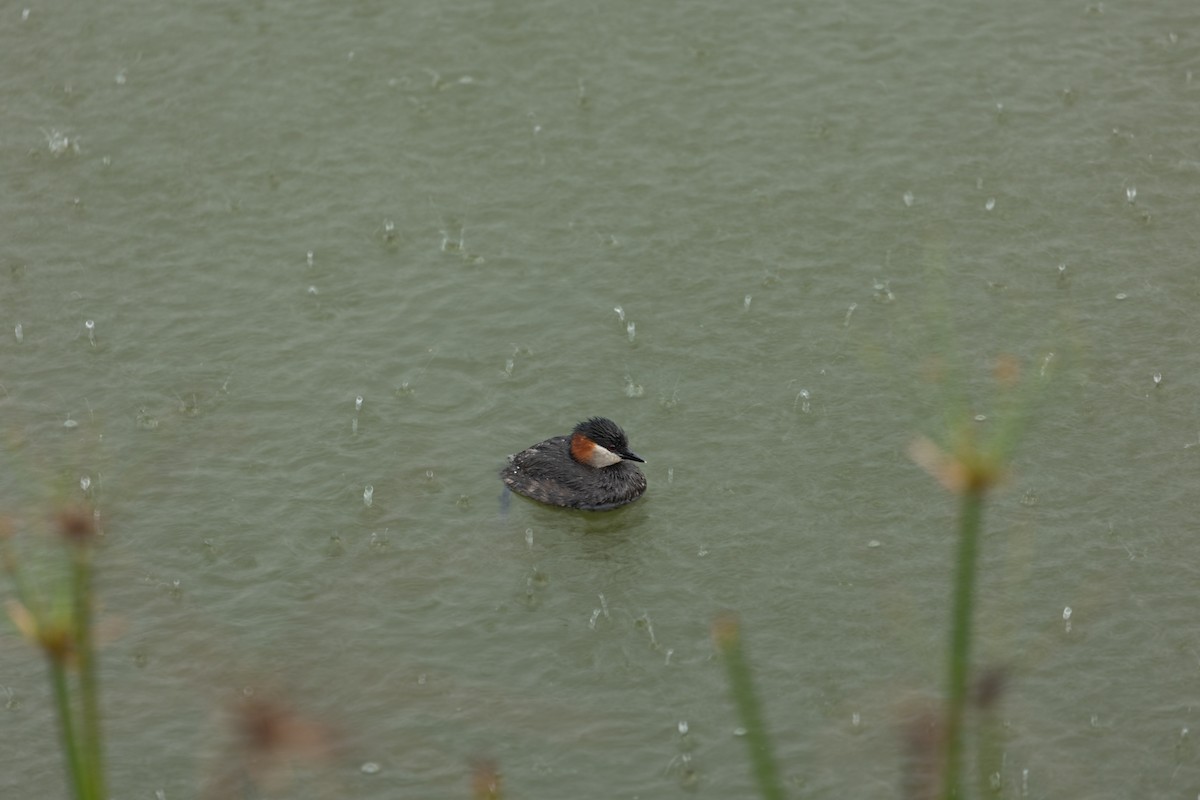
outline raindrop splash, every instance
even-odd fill
[[[56,129],[51,129],[48,131],[42,131],[46,141],[48,149],[53,156],[58,157],[68,153],[73,153],[78,154],[80,151],[79,141]]]
[[[743,307],[743,311],[748,311],[750,308],[752,300],[751,294],[746,294],[744,297]]]
[[[903,195],[903,202],[906,207],[912,207],[915,201],[914,195],[912,191],[905,191]]]
[[[624,322],[625,320],[625,313],[623,307],[620,305],[618,305],[613,308],[613,311],[617,314],[619,321]]]
[[[17,343],[19,344],[23,342],[23,327],[21,323],[17,322],[14,329],[14,333]]]
[[[373,485],[368,484],[365,487],[362,494],[364,506],[369,507],[373,506],[373,495],[374,489]]]
[[[631,343],[634,341],[636,334],[636,324],[633,322],[628,322],[626,327],[628,339]]]
[[[96,345],[95,322],[91,318],[84,321],[84,326],[88,333],[89,341],[94,348]]]
[[[1039,377],[1045,377],[1047,370],[1056,355],[1053,352],[1049,352],[1044,358],[1039,371]]]
[[[1137,191],[1136,187],[1131,185],[1125,188],[1125,194],[1127,203],[1131,205],[1135,204],[1137,195]]]
[[[989,197],[986,202],[984,207],[986,211],[992,211],[996,205],[996,201],[994,197]]]

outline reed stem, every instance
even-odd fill
[[[730,615],[717,620],[714,626],[714,638],[724,657],[732,693],[745,733],[745,737],[750,753],[754,774],[761,796],[767,800],[785,800],[760,704],[754,690],[752,674],[741,641],[739,623]]]
[[[64,756],[66,760],[74,796],[83,800],[88,800],[92,797],[90,788],[86,779],[73,719],[74,718],[65,663],[55,656],[47,654],[47,661],[55,702],[58,708],[59,724]]]
[[[963,721],[967,699],[970,668],[970,653],[975,574],[977,567],[979,539],[986,485],[970,485],[963,492],[960,519],[957,571],[953,593],[953,611],[948,670],[949,680],[949,693],[945,726],[946,748],[942,787],[944,800],[950,800],[958,796],[961,771],[963,728]]]
[[[79,544],[74,549],[72,561],[72,589],[74,604],[76,650],[80,675],[80,687],[82,718],[83,759],[86,766],[89,795],[96,800],[106,799],[100,724],[99,697],[96,664],[92,637],[91,550],[88,544]]]

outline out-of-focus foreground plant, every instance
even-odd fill
[[[0,521],[0,563],[14,584],[16,597],[6,602],[7,614],[24,637],[41,651],[46,660],[58,717],[63,751],[74,797],[83,800],[106,800],[95,644],[93,573],[92,564],[99,536],[96,517],[91,508],[75,507],[58,512],[52,524],[61,541],[66,563],[45,578],[39,566],[24,563],[13,543],[17,535],[11,520]]]

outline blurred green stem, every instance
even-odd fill
[[[64,755],[67,761],[75,798],[90,798],[91,794],[86,780],[77,738],[74,727],[70,693],[65,666],[61,659],[48,655],[47,660],[55,701],[58,708]]]
[[[967,699],[970,665],[971,626],[978,547],[986,485],[974,484],[964,488],[962,498],[957,573],[954,587],[951,644],[949,655],[949,694],[945,727],[946,743],[943,787],[943,797],[949,800],[958,796],[961,769],[963,720]]]
[[[716,622],[716,640],[724,656],[733,697],[743,726],[752,761],[754,774],[762,797],[768,800],[785,800],[759,702],[755,694],[750,667],[745,656],[737,621],[729,617]]]
[[[82,717],[83,754],[89,789],[88,796],[100,800],[106,798],[103,768],[98,690],[92,637],[91,548],[85,544],[78,544],[72,554],[72,590],[74,601],[74,628],[76,651],[80,675],[80,686]]]

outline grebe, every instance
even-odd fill
[[[615,422],[603,417],[593,417],[576,425],[571,434],[553,437],[508,457],[508,462],[500,472],[503,482],[514,492],[551,505],[587,510],[610,510],[637,500],[646,491],[646,476],[632,463],[645,461],[630,450],[625,433]]]

